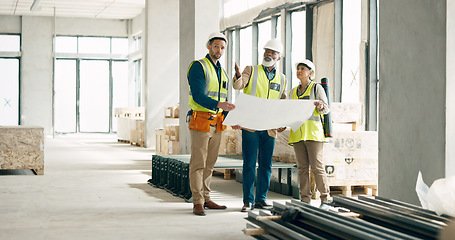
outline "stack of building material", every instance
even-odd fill
[[[140,146],[140,147],[144,147],[145,138],[144,131],[144,124],[145,120],[143,119],[137,119],[132,118],[134,119],[130,119],[130,141],[131,145]]]
[[[191,192],[189,189],[189,164],[191,155],[177,155],[167,156],[153,155],[152,160],[152,175],[148,182],[150,185],[168,190],[171,193],[183,198],[188,199],[191,197]],[[214,167],[214,170],[227,169],[241,169],[243,165],[242,157],[238,155],[220,155]],[[272,169],[287,169],[294,168],[294,164],[278,162],[272,162]]]
[[[331,108],[334,125],[333,138],[328,138],[326,144],[324,144],[323,161],[331,189],[340,188],[344,196],[351,196],[353,187],[362,187],[373,195],[377,195],[378,157],[378,136],[376,131],[359,131],[362,127],[361,104],[347,103],[332,103]],[[274,153],[274,160],[292,163],[295,163],[295,155],[293,147],[288,144],[290,129],[288,128],[283,132],[278,134],[276,141]],[[312,197],[317,197],[316,191]]]
[[[334,128],[334,132],[343,131],[358,131],[362,130],[363,121],[362,120],[362,103],[348,103],[332,102],[330,106],[331,110],[332,126]]]
[[[156,138],[156,153],[159,155],[174,155],[179,154],[179,145],[178,136],[175,135],[178,134],[178,125],[167,125],[166,124],[165,129],[157,129],[155,130]],[[170,140],[171,138],[171,134],[170,136],[171,131],[170,128],[175,129],[171,132],[173,132],[172,138],[176,140]]]
[[[227,126],[226,130],[223,131],[222,134],[219,152],[220,155],[232,155],[234,154],[241,155],[241,130],[235,130],[230,127],[231,126]]]
[[[156,140],[156,153],[160,155],[172,155],[179,154],[179,105],[169,107],[164,107],[164,115],[163,124],[164,128],[155,130]]]
[[[253,224],[248,223],[244,233],[259,239],[437,239],[442,230],[455,220],[447,215],[439,216],[434,212],[423,209],[417,206],[389,199],[377,197],[373,199],[363,197],[358,199],[341,196],[335,196],[332,204],[321,209],[302,202],[293,200],[284,205],[274,202],[272,211],[274,215],[261,211],[257,214],[253,212],[249,212],[247,220]]]
[[[165,113],[165,118],[179,118],[179,105],[175,105],[177,106],[167,107],[166,107],[164,111]]]
[[[115,116],[117,120],[117,137],[119,142],[131,143],[132,145],[136,145],[144,147],[144,135],[145,107],[134,107],[130,108],[115,108]]]
[[[31,169],[37,174],[41,175],[44,174],[44,128],[40,127],[26,126],[4,126],[0,128],[0,169]]]
[[[178,106],[173,107],[166,107],[165,110],[166,116],[163,121],[164,129],[155,129],[156,139],[156,153],[160,155],[174,155],[179,154],[179,131]],[[235,130],[228,126],[221,134],[221,141],[219,151],[219,155],[231,155],[236,154],[241,155],[241,130]]]
[[[148,181],[148,184],[152,185],[152,186],[165,189],[176,196],[181,197],[187,200],[191,198],[191,191],[189,185],[189,157],[176,157],[169,158],[157,155],[153,155],[152,160],[152,173],[151,177]]]

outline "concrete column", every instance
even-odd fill
[[[450,92],[454,84],[453,70],[449,70],[449,66],[453,66],[453,46],[447,43],[454,40],[453,25],[448,35],[447,19],[455,19],[448,14],[447,3],[452,6],[449,10],[453,13],[453,0],[437,0],[433,1],[419,0],[380,0],[379,5],[379,137],[379,195],[415,204],[419,204],[415,189],[417,174],[421,170],[425,182],[430,185],[434,180],[445,177],[449,174],[453,174],[454,159],[452,153],[455,146],[453,136],[454,112],[453,97]],[[447,50],[452,46],[452,52]],[[453,157],[448,158],[449,154]]]
[[[212,32],[220,30],[219,11],[219,1],[207,0],[180,0],[180,14],[180,33],[179,37],[180,41],[180,51],[179,66],[181,70],[179,75],[180,79],[180,141],[179,145],[181,154],[189,154],[191,145],[189,132],[186,121],[186,115],[190,108],[188,105],[189,87],[187,77],[187,69],[192,60],[203,58],[208,52],[206,45],[207,38]]]
[[[155,129],[163,127],[164,111],[165,107],[175,106],[178,102],[179,96],[179,63],[178,57],[179,51],[179,23],[178,19],[179,13],[179,0],[146,0],[145,35],[145,47],[144,51],[145,55],[144,67],[145,91],[145,105],[146,122],[145,126],[146,130],[146,147],[151,148],[155,148],[156,139],[155,134]]]
[[[453,91],[455,88],[455,68],[452,66],[455,66],[455,0],[447,0],[447,28],[446,26],[447,34],[447,41],[446,39],[447,46],[446,57],[447,61],[445,66],[446,66],[447,75],[446,84],[446,118],[445,122],[446,126],[446,160],[445,173],[446,177],[455,176],[455,125],[453,124],[455,120],[455,109],[454,105],[455,101],[455,95]]]
[[[20,102],[20,119],[21,125],[35,125],[43,127],[46,135],[52,135],[52,81],[53,69],[52,46],[53,41],[52,28],[52,18],[46,17],[36,17],[22,16],[22,48],[21,67]]]

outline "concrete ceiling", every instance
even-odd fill
[[[33,0],[0,0],[0,15],[33,16],[53,16],[55,7],[56,15],[58,17],[76,17],[89,18],[112,19],[130,19],[135,17],[141,13],[145,6],[145,0],[36,0],[39,6],[33,11],[30,10],[33,2]]]

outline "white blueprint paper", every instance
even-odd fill
[[[275,129],[281,127],[290,127],[294,131],[298,130],[302,124],[311,117],[315,108],[314,104],[314,100],[308,100],[282,99],[278,100],[272,99],[265,99],[241,93],[236,99],[235,104],[236,108],[232,111],[230,111],[224,122],[225,125],[239,125],[245,128],[256,130],[262,130]]]

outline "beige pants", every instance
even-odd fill
[[[326,201],[329,196],[330,191],[326,174],[323,165],[322,161],[323,147],[324,142],[308,141],[302,141],[293,144],[296,156],[300,186],[300,192],[301,200],[309,203],[312,195],[311,196],[310,171],[309,173],[310,166],[315,178],[316,186],[320,193],[320,197],[321,201]]]
[[[191,138],[191,155],[189,169],[190,188],[192,192],[193,204],[203,204],[206,202],[210,201],[210,183],[212,178],[213,168],[216,162],[218,155],[221,139],[221,132],[216,133],[216,127],[210,127],[210,132],[203,132],[192,130],[190,130]]]

